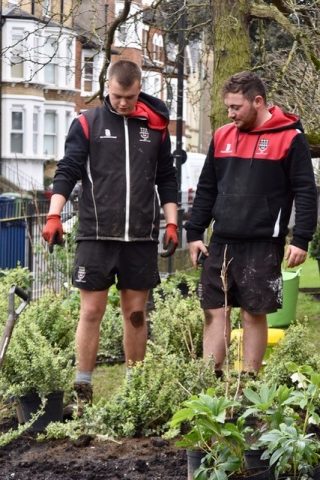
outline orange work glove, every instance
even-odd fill
[[[177,229],[177,225],[176,225],[172,223],[168,223],[166,226],[166,230],[164,235],[163,238],[163,247],[166,252],[161,253],[162,258],[163,257],[169,257],[169,256],[173,255],[179,243],[178,233]]]
[[[51,214],[47,216],[47,220],[46,224],[43,229],[42,234],[43,239],[48,242],[50,254],[53,250],[53,244],[63,245],[63,229],[60,215],[56,214]]]

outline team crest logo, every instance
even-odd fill
[[[81,283],[86,283],[85,277],[86,275],[86,271],[84,266],[79,266],[76,279],[75,280],[76,282]]]
[[[258,149],[261,153],[265,153],[267,149],[269,144],[269,140],[265,139],[260,139],[258,146]]]
[[[140,141],[143,142],[150,142],[150,140],[149,135],[150,137],[149,131],[148,129],[144,127],[140,127]]]

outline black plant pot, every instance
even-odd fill
[[[64,391],[58,391],[49,394],[47,397],[47,401],[43,412],[32,424],[27,431],[34,432],[40,432],[44,430],[50,422],[63,421],[63,399]],[[19,423],[26,423],[31,419],[32,415],[37,413],[41,407],[41,399],[37,393],[30,393],[17,399],[17,415]]]
[[[269,467],[261,467],[257,468],[249,468],[245,471],[243,475],[233,475],[229,476],[230,480],[268,480],[273,478],[273,476],[270,471]]]
[[[255,468],[267,468],[269,464],[269,460],[263,460],[262,461],[261,456],[264,450],[260,449],[256,449],[258,450],[246,450],[245,453],[245,462],[248,469]]]
[[[320,480],[320,464],[313,468],[312,478],[315,480]]]
[[[193,480],[195,471],[200,467],[201,461],[207,453],[202,450],[187,450],[187,456],[188,476],[188,480]]]

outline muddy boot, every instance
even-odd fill
[[[65,406],[63,410],[63,416],[64,420],[71,420],[75,416],[79,418],[83,416],[84,409],[86,405],[92,405],[92,398],[93,394],[92,385],[88,383],[82,382],[74,382],[75,401]]]
[[[89,383],[81,382],[74,383],[74,389],[76,393],[77,403],[76,417],[82,417],[84,412],[84,409],[86,405],[91,405],[92,403],[93,393],[93,389],[91,384]]]

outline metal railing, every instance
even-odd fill
[[[17,266],[26,267],[32,272],[33,280],[33,286],[31,295],[33,299],[40,297],[45,290],[49,288],[55,291],[59,292],[65,283],[69,284],[71,276],[70,268],[68,269],[69,261],[65,259],[67,255],[66,251],[62,256],[56,252],[50,254],[46,244],[42,238],[42,230],[46,220],[46,216],[49,208],[49,200],[45,199],[29,198],[18,197],[14,198],[0,198],[0,270],[16,268]],[[76,214],[73,202],[67,202],[62,214],[62,220],[66,220]]]

